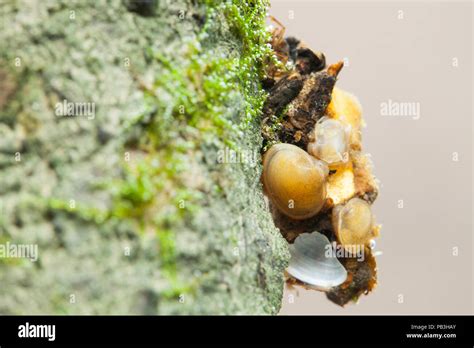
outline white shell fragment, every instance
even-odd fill
[[[331,245],[327,237],[318,232],[305,233],[298,236],[289,248],[291,256],[290,263],[287,272],[296,279],[314,287],[320,290],[326,290],[341,284],[347,279],[347,272],[335,256]]]

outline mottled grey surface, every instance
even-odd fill
[[[192,219],[174,221],[170,227],[175,237],[179,281],[193,281],[194,290],[180,298],[169,294],[169,279],[161,272],[158,242],[155,233],[139,233],[137,226],[129,221],[114,219],[97,223],[66,212],[47,209],[47,199],[74,200],[77,205],[108,209],[113,194],[99,185],[122,176],[123,145],[127,126],[145,107],[144,98],[135,77],[148,82],[160,73],[158,64],[146,56],[150,47],[175,61],[182,60],[184,43],[195,38],[200,22],[191,15],[202,13],[204,9],[183,1],[161,1],[155,16],[145,17],[129,12],[122,2],[116,1],[0,0],[0,9],[0,242],[38,244],[40,259],[36,262],[20,259],[0,259],[0,314],[40,314],[59,313],[99,314],[276,313],[280,309],[283,286],[283,270],[288,260],[287,246],[274,226],[263,199],[259,178],[261,167],[246,164],[222,165],[205,162],[204,157],[213,157],[214,148],[203,143],[202,150],[187,155],[194,167],[191,180],[200,180],[207,189],[203,203]],[[96,116],[90,120],[85,117],[61,118],[54,114],[54,105],[64,99],[77,102],[95,102]],[[258,152],[261,142],[256,120],[242,138],[242,147]],[[218,181],[225,191],[216,194],[211,188]],[[186,19],[181,21],[177,15],[181,9],[185,11]],[[242,112],[241,103],[236,103],[234,113]],[[125,58],[130,58],[131,68],[124,67]],[[125,256],[125,247],[131,248],[130,256]]]

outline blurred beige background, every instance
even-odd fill
[[[339,75],[338,86],[355,94],[361,100],[367,125],[363,134],[365,150],[371,154],[375,164],[375,173],[381,182],[381,193],[374,206],[376,218],[384,226],[375,250],[384,253],[377,258],[379,285],[369,296],[362,296],[359,303],[341,308],[328,301],[323,293],[303,290],[293,291],[286,289],[281,314],[466,314],[473,313],[472,161],[472,124],[473,2],[438,2],[416,1],[409,2],[305,1],[272,0],[270,13],[285,25],[287,35],[293,35],[307,42],[309,46],[324,53],[329,64],[345,58],[347,64]],[[381,103],[395,102],[415,102],[420,106],[419,120],[408,116],[381,116]]]

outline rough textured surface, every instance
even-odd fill
[[[279,30],[274,30],[272,34],[272,44],[281,63],[285,65],[286,69],[272,69],[272,64],[267,70],[267,77],[264,82],[264,87],[268,90],[269,94],[263,109],[262,133],[264,140],[264,150],[268,149],[272,144],[280,142],[294,144],[306,151],[307,146],[310,141],[309,135],[318,120],[325,115],[338,74],[344,63],[339,62],[326,68],[326,62],[324,54],[320,52],[314,52],[298,39],[291,37],[283,39],[282,34]]]
[[[186,64],[190,42],[195,42],[208,17],[209,7],[185,1],[160,1],[155,10],[130,8],[128,1],[57,1],[2,0],[0,6],[0,242],[38,244],[40,258],[36,263],[23,259],[0,259],[0,314],[74,313],[97,314],[277,313],[280,307],[283,284],[283,271],[289,259],[286,244],[274,225],[264,201],[259,179],[261,168],[260,163],[217,163],[216,155],[223,147],[225,135],[216,136],[181,120],[163,111],[180,95],[163,93],[157,86],[158,97],[151,98],[144,85],[152,85],[164,75],[162,62],[166,59],[172,67]],[[169,180],[156,182],[132,169],[144,159],[160,173],[172,178],[173,159],[136,145],[150,133],[149,124],[162,126],[167,131],[173,130],[169,142],[180,148],[179,163],[185,168],[179,173],[180,191]],[[218,16],[205,50],[217,51],[224,57],[238,58],[242,53],[240,38],[231,33],[226,16]],[[250,119],[246,127],[239,128],[233,142],[246,151],[258,152],[261,146],[259,121]],[[95,117],[56,117],[55,104],[63,100],[95,103]],[[232,91],[223,119],[238,126],[245,113],[245,97],[237,85],[246,81],[233,81]],[[193,188],[193,207],[180,214],[177,202],[188,205],[188,198],[178,199],[175,193],[182,193],[182,182]],[[156,193],[161,199],[143,198],[135,206],[131,186],[143,188],[142,195]],[[166,148],[169,144],[155,131],[161,147]],[[121,183],[131,174],[134,186]],[[251,6],[262,7],[260,2]]]

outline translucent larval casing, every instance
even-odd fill
[[[316,124],[312,135],[313,139],[308,145],[307,149],[310,154],[319,159],[327,163],[330,168],[345,163],[349,160],[348,148],[350,131],[350,126],[345,125],[340,121],[335,119],[331,119],[327,117],[323,117]]]
[[[350,250],[352,248],[358,246],[362,247],[370,244],[370,240],[374,237],[374,220],[370,205],[365,201],[357,197],[351,199],[345,204],[338,205],[333,209],[332,220],[334,230],[340,244]]]

